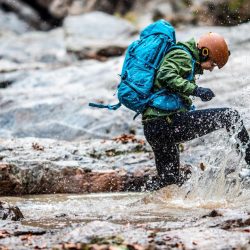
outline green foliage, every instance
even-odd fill
[[[238,11],[238,9],[242,7],[248,0],[230,0],[228,4],[229,10],[233,12]]]

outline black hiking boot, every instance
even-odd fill
[[[160,178],[159,176],[153,176],[148,178],[145,185],[145,190],[148,191],[153,191],[158,190],[167,186],[175,184],[176,185],[181,186],[189,179],[190,179],[192,172],[192,166],[190,165],[184,165],[180,167],[179,174],[178,176],[171,175],[167,176],[164,176],[164,178]]]

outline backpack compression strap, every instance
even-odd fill
[[[106,108],[110,110],[116,110],[121,107],[121,103],[120,102],[114,105],[106,105],[95,103],[89,103],[90,108],[91,107],[102,108]]]

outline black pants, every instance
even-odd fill
[[[247,147],[245,160],[250,166],[250,151],[249,140],[249,136],[237,111],[227,108],[220,108],[216,109],[208,109],[174,114],[168,122],[166,118],[159,118],[145,122],[144,125],[144,133],[147,140],[151,146],[154,152],[157,171],[161,182],[160,187],[179,182],[180,174],[179,167],[180,163],[179,156],[179,149],[178,144],[202,136],[219,129],[224,128],[229,132],[237,133],[237,135],[240,144]],[[239,148],[242,145],[235,145]]]

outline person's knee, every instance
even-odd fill
[[[236,109],[227,109],[225,113],[226,115],[225,114],[226,120],[226,124],[227,130],[228,130],[232,129],[235,125],[242,122],[241,117],[239,113]]]

